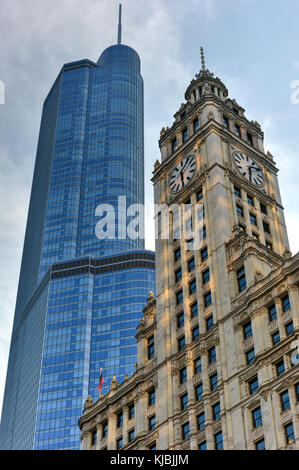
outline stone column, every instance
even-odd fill
[[[213,423],[212,410],[210,404],[210,400],[205,398],[204,403],[205,416],[206,434],[207,450],[211,450],[215,449],[215,445],[213,433]]]
[[[175,417],[173,421],[174,423],[174,449],[176,450],[180,450],[181,448],[182,437],[181,432],[181,428],[180,419],[177,417]]]
[[[285,337],[286,335],[283,327],[282,320],[282,309],[281,300],[279,296],[275,296],[274,299],[276,309],[278,320],[278,324],[280,336],[281,339]]]
[[[172,382],[173,388],[172,386],[173,394],[173,412],[174,414],[179,412],[180,410],[180,402],[178,394],[179,384],[179,373],[177,369],[173,369],[175,370],[172,370]]]
[[[294,329],[299,329],[299,312],[298,308],[299,304],[299,291],[298,287],[294,284],[287,286],[287,288],[289,296],[293,319]]]
[[[102,431],[102,425],[101,423],[97,423],[96,426],[97,431],[97,435],[96,450],[100,450],[101,447],[100,443],[101,445]]]
[[[252,329],[253,335],[255,354],[256,355],[264,350],[263,331],[263,324],[260,311],[256,311],[252,313],[251,318]]]
[[[188,395],[188,400],[189,406],[193,405],[195,402],[195,394],[193,382],[194,370],[194,364],[193,359],[188,359],[186,366],[187,366],[187,373],[188,381],[187,385]]]
[[[135,435],[145,432],[147,429],[147,402],[148,396],[146,392],[139,392],[137,395],[136,405],[135,422]]]
[[[196,418],[194,409],[190,409],[189,412],[189,416],[190,436],[190,450],[196,450],[198,449],[197,440],[198,433],[197,426]]]
[[[81,450],[89,450],[91,446],[91,433],[87,431],[83,431],[81,434]]]
[[[288,388],[289,393],[290,405],[292,414],[292,418],[294,429],[296,445],[296,449],[299,449],[299,421],[297,413],[297,400],[295,391],[294,386],[292,386]]]
[[[123,443],[124,445],[128,444],[128,406],[126,405],[122,407],[123,417]]]
[[[108,419],[108,429],[107,446],[107,450],[116,450],[116,440],[117,420],[117,416],[114,412],[109,412]]]
[[[277,436],[275,430],[275,423],[273,409],[272,397],[270,392],[267,392],[262,395],[260,402],[262,413],[264,436],[267,451],[268,450],[273,450],[277,449]]]

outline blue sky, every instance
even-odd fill
[[[226,84],[231,98],[235,98],[245,109],[247,118],[259,121],[265,133],[265,149],[272,153],[279,169],[279,179],[292,253],[299,250],[298,226],[299,136],[298,130],[299,106],[291,103],[291,83],[299,78],[298,20],[299,14],[298,0],[164,0],[123,0],[123,41],[137,50],[141,58],[145,89],[145,165],[147,204],[152,204],[152,186],[150,180],[153,164],[159,156],[158,140],[161,128],[172,124],[174,114],[184,100],[185,89],[200,67],[200,45],[205,49],[207,67]],[[2,0],[0,4],[1,30],[0,79],[5,85],[5,104],[0,105],[0,257],[1,261],[0,284],[0,409],[2,400],[24,234],[42,106],[43,102],[63,63],[85,58],[96,61],[104,48],[116,42],[118,6],[117,0]],[[148,220],[146,247],[154,248],[152,223]]]

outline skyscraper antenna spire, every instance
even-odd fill
[[[206,67],[205,66],[205,57],[203,47],[200,48],[201,56],[201,70],[204,71],[205,71]]]
[[[119,15],[118,32],[118,44],[121,44],[121,37],[122,29],[121,20],[122,6],[123,5],[119,4]]]

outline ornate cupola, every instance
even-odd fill
[[[191,101],[192,104],[200,100],[204,95],[208,95],[212,94],[221,99],[221,100],[225,100],[228,96],[228,90],[222,82],[218,77],[215,78],[213,73],[206,69],[205,62],[205,58],[203,49],[201,46],[201,69],[199,73],[195,75],[195,79],[192,79],[185,93],[185,98],[187,101]]]

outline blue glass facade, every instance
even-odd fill
[[[122,382],[125,370],[133,373],[137,354],[135,334],[149,290],[154,290],[154,254],[144,250],[144,239],[119,238],[118,219],[124,217],[127,225],[132,218],[126,216],[126,208],[133,204],[144,204],[143,97],[143,82],[140,72],[140,61],[136,51],[120,43],[105,50],[97,63],[85,60],[64,65],[44,104],[24,245],[0,431],[0,449],[79,449],[77,422],[88,393],[96,400],[100,366],[103,368],[104,383],[103,392],[107,392],[113,376]],[[94,214],[98,204],[109,204],[116,210],[115,238],[98,240],[94,229],[100,218]],[[118,207],[118,196],[126,197],[126,207]]]

